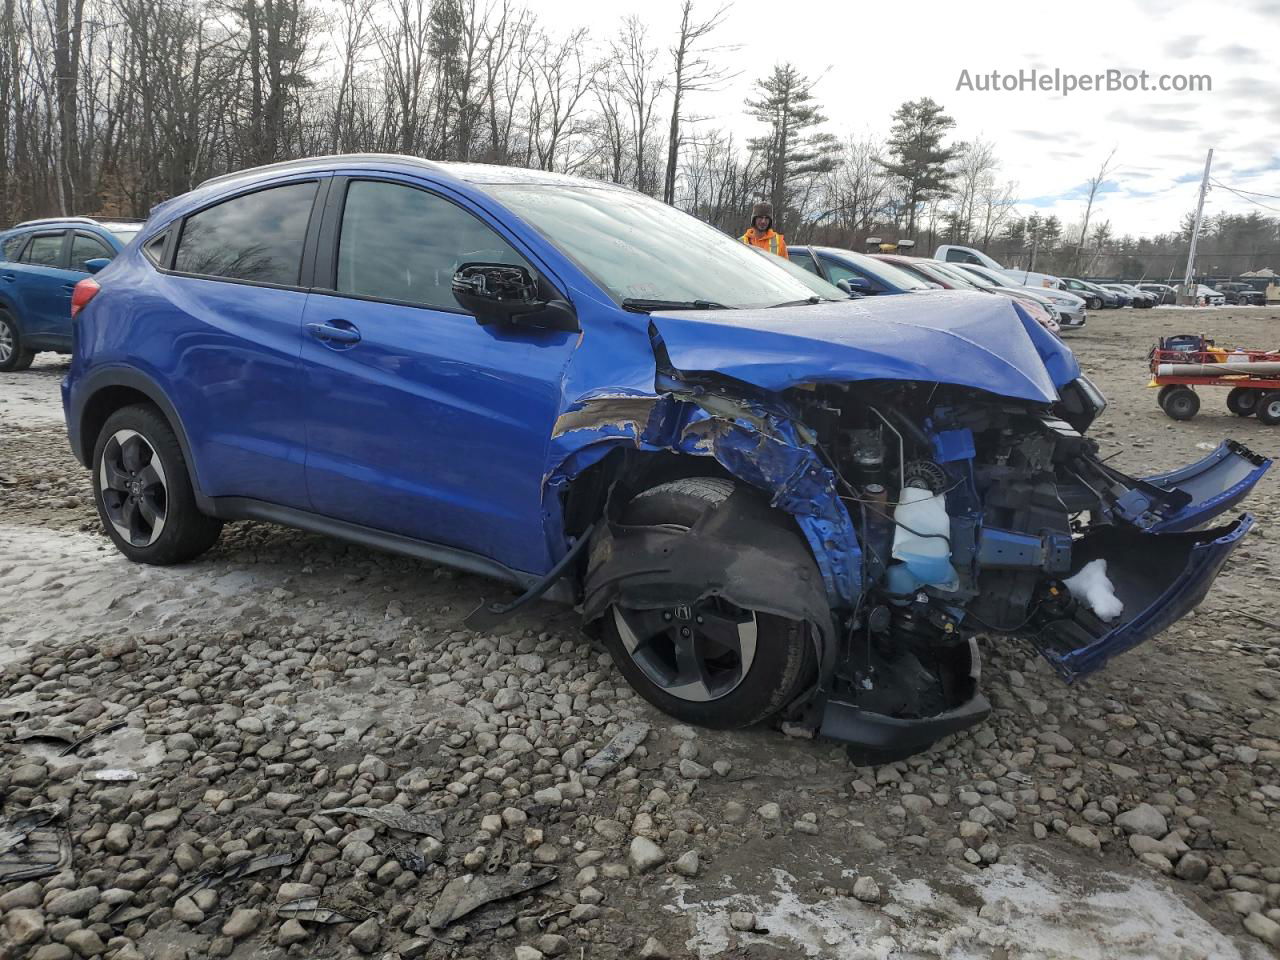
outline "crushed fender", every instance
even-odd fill
[[[835,474],[824,463],[808,430],[782,406],[727,396],[660,376],[660,386],[670,390],[662,393],[610,390],[587,393],[561,415],[551,436],[556,469],[547,477],[548,503],[558,504],[565,487],[577,475],[616,448],[712,457],[734,476],[769,496],[770,505],[791,514],[814,554],[831,607],[849,609],[862,589],[861,553],[852,519],[838,496]],[[559,521],[558,509],[550,509],[549,520]]]

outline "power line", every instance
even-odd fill
[[[1280,207],[1276,207],[1264,204],[1246,195],[1249,191],[1241,191],[1213,180],[1212,182],[1214,186],[1224,189],[1244,200],[1261,208],[1280,213]],[[1264,194],[1258,194],[1261,196],[1269,196]]]
[[[1280,200],[1280,195],[1274,195],[1230,187],[1215,180],[1211,181],[1216,185],[1234,192]]]

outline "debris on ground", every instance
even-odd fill
[[[318,897],[306,897],[287,902],[279,906],[276,911],[279,916],[307,923],[315,923],[325,925],[362,922],[369,917],[369,911],[358,911],[346,906],[341,910]]]
[[[457,920],[490,903],[512,898],[547,885],[557,879],[557,871],[548,867],[535,872],[518,871],[514,869],[502,877],[467,874],[454,878],[445,886],[430,914],[428,925],[433,930],[444,929]]]
[[[0,884],[39,878],[63,870],[70,866],[72,854],[70,837],[64,828],[47,826],[64,816],[67,808],[61,804],[31,806],[20,813],[0,818]]]
[[[406,811],[403,807],[390,805],[383,807],[337,807],[318,811],[319,815],[332,816],[344,814],[374,820],[392,829],[410,833],[430,836],[438,840],[444,840],[443,823],[439,816],[434,814],[412,813]]]
[[[651,727],[648,723],[634,721],[624,725],[622,729],[600,750],[583,765],[582,771],[584,775],[603,777],[615,769],[636,750],[648,735]]]

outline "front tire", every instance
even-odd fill
[[[616,665],[633,688],[652,705],[681,721],[714,729],[735,729],[759,723],[779,712],[799,694],[816,669],[814,649],[805,624],[766,613],[738,608],[713,595],[694,605],[675,604],[669,609],[633,609],[614,603],[603,618],[604,640]],[[736,484],[720,478],[695,477],[668,482],[639,493],[626,507],[621,518],[624,524],[689,528],[732,495]]]
[[[164,565],[186,562],[207,551],[218,538],[223,522],[199,512],[184,456],[173,429],[158,409],[145,403],[122,408],[108,417],[96,441],[92,462],[95,503],[107,534],[126,557],[136,562]]]
[[[12,314],[4,310],[0,310],[0,372],[15,372],[28,369],[31,365],[35,355],[33,350],[26,349],[23,345],[22,337],[15,319]]]

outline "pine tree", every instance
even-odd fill
[[[770,76],[755,83],[760,96],[745,103],[749,114],[770,127],[768,134],[749,141],[750,146],[765,159],[765,188],[775,212],[775,219],[780,222],[785,209],[793,194],[797,180],[810,175],[830,172],[836,165],[839,146],[833,134],[807,131],[827,121],[812,93],[813,82],[803,75],[790,63],[775,66]]]
[[[942,142],[945,135],[954,125],[954,120],[945,114],[942,107],[930,98],[924,97],[901,105],[895,113],[888,144],[889,160],[881,162],[887,173],[901,181],[907,221],[907,236],[915,234],[918,207],[929,200],[947,195],[954,173],[947,170],[947,166],[959,153],[958,145],[944,146]]]

